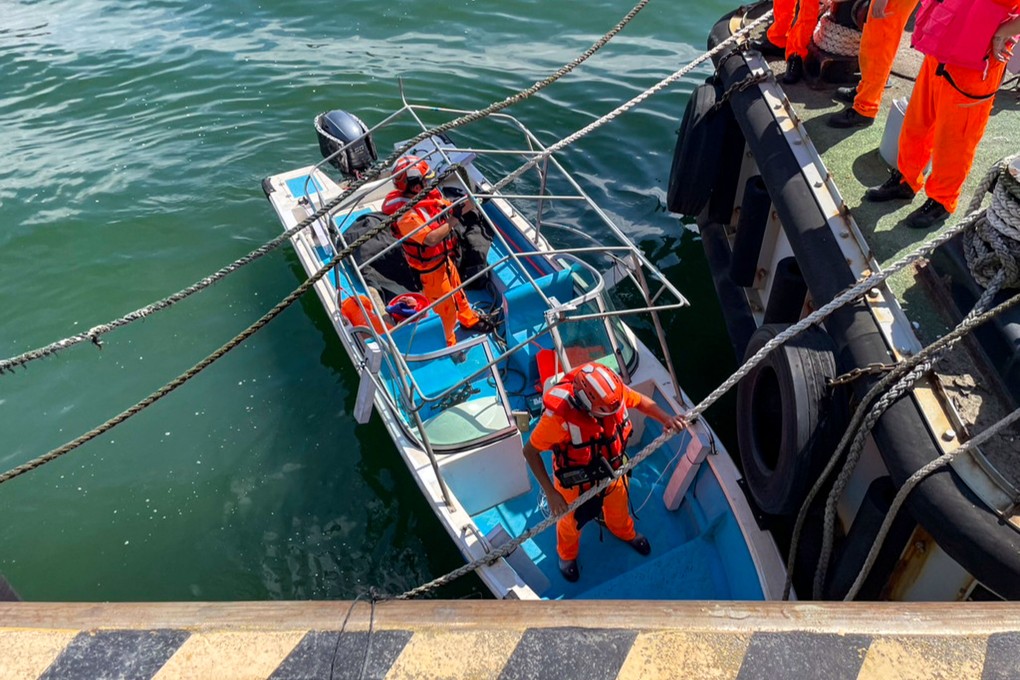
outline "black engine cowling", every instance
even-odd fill
[[[314,121],[320,149],[324,158],[346,176],[355,176],[358,172],[368,169],[377,158],[375,144],[365,125],[357,116],[342,110],[335,110],[319,114]]]

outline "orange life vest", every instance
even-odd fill
[[[409,238],[402,241],[401,246],[408,264],[419,273],[428,273],[438,269],[446,264],[450,256],[454,254],[457,248],[457,239],[452,229],[450,234],[437,244],[426,246]],[[438,190],[432,190],[426,198],[419,201],[412,210],[423,222],[427,222],[437,215],[450,205]],[[393,191],[386,196],[383,203],[383,213],[389,215],[394,214],[409,201],[409,197],[398,191]],[[393,224],[391,229],[394,237],[400,239],[403,235],[399,226],[411,213],[409,213]],[[440,219],[432,223],[435,228],[446,224],[446,219]],[[408,233],[416,228],[417,224],[407,224]]]
[[[589,485],[607,477],[624,464],[626,445],[633,431],[627,408],[623,406],[616,414],[603,418],[597,418],[578,406],[574,396],[573,379],[579,369],[574,369],[544,395],[543,402],[547,413],[559,417],[564,422],[569,438],[563,443],[553,447],[553,470],[563,487],[572,487]]]
[[[923,0],[915,21],[915,29],[912,35],[912,46],[923,53],[930,55],[943,64],[982,71],[988,69],[990,49],[993,36],[1001,24],[1011,17],[1011,8],[998,0]]]

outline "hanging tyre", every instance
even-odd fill
[[[678,132],[667,189],[667,207],[670,211],[689,216],[696,216],[703,210],[709,199],[719,174],[721,163],[721,150],[725,139],[728,120],[732,118],[732,113],[728,106],[713,110],[720,94],[716,81],[712,79],[697,87],[690,97]]]
[[[837,375],[833,343],[825,331],[817,327],[811,327],[772,352],[740,381],[737,393],[737,435],[745,479],[752,496],[759,508],[770,515],[786,515],[795,513],[837,444],[847,422],[847,407],[842,395],[828,387],[828,381]],[[752,336],[745,354],[745,360],[789,326],[783,324],[767,324],[758,328]]]

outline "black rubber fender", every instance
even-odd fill
[[[721,95],[720,89],[714,78],[696,87],[689,100],[679,129],[673,157],[667,191],[667,206],[670,211],[693,217],[698,215],[706,206],[710,198],[722,164],[720,151],[724,144],[728,119],[733,117],[728,105],[716,111],[712,110]]]
[[[827,382],[837,375],[834,345],[826,332],[819,327],[811,327],[773,351],[740,381],[737,391],[737,435],[744,476],[753,498],[761,510],[771,515],[788,515],[798,511],[811,485],[827,461],[846,426],[847,406],[841,394],[834,394]],[[765,324],[756,330],[747,346],[745,361],[769,341],[788,328],[786,324]]]

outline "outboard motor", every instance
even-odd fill
[[[346,176],[351,177],[364,170],[368,169],[377,158],[377,154],[374,142],[365,125],[357,116],[342,110],[335,110],[319,114],[314,121],[320,149],[323,158],[329,158],[329,163]]]

